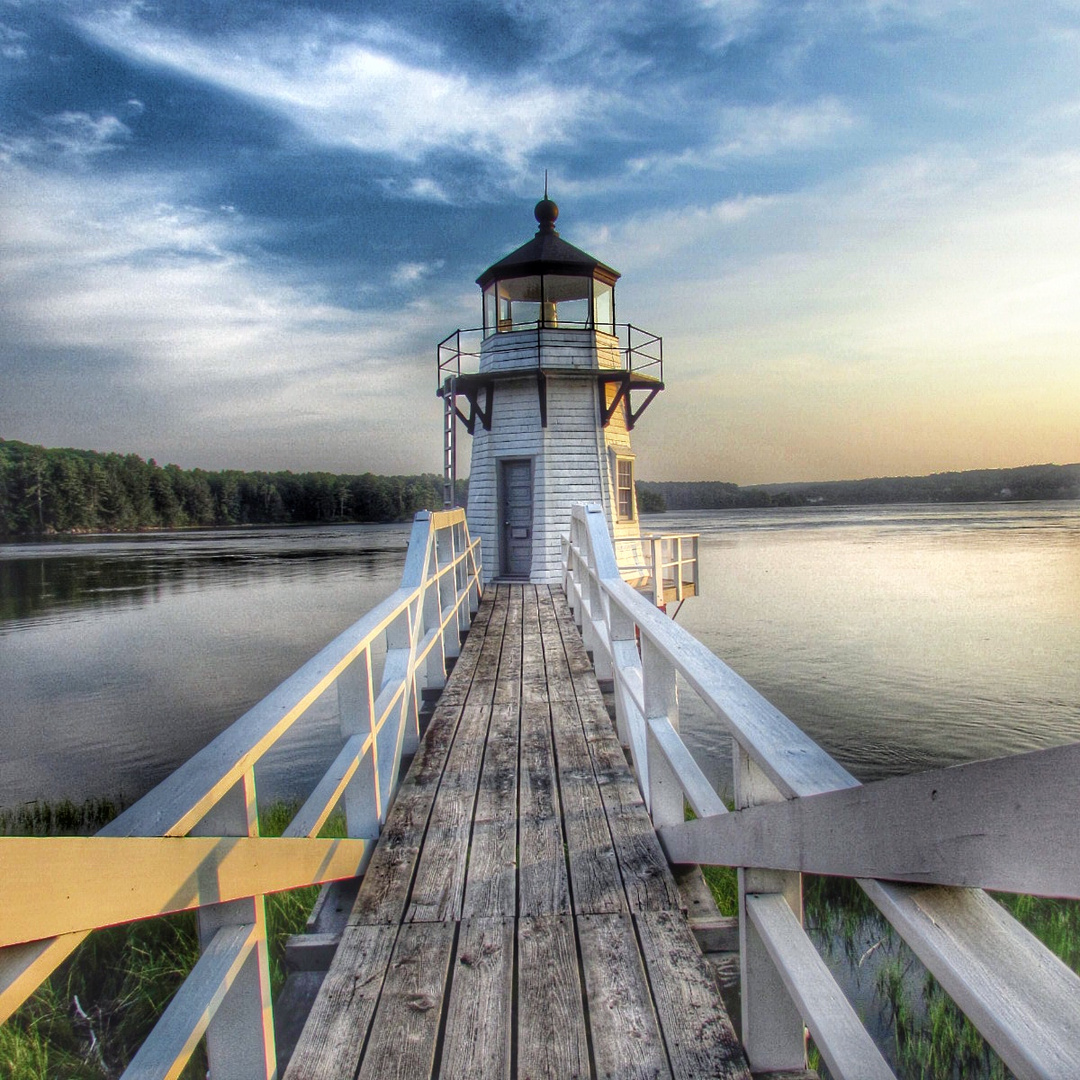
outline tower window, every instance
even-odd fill
[[[619,458],[616,463],[617,469],[616,482],[618,520],[632,520],[634,507],[633,493],[634,489],[633,468],[633,460],[629,458]]]

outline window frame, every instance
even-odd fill
[[[631,456],[617,455],[615,459],[615,483],[616,521],[621,522],[628,522],[636,520],[635,510],[634,471],[635,458]],[[628,484],[623,484],[623,470],[625,466],[628,476]],[[624,514],[624,492],[626,500],[626,511]]]

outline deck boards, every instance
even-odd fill
[[[335,958],[287,1070],[285,1080],[361,1077],[654,1078],[750,1080],[746,1063],[711,976],[680,908],[679,894],[607,714],[579,634],[559,589],[528,584],[490,586],[408,774],[397,793]]]

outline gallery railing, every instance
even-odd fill
[[[125,1078],[175,1077],[204,1035],[213,1080],[252,1080],[276,1076],[263,895],[358,875],[367,863],[399,779],[403,755],[412,754],[418,742],[420,694],[424,688],[441,688],[480,599],[481,583],[480,541],[469,537],[463,509],[416,515],[399,589],[343,633],[213,741],[94,837],[0,837],[0,1019],[2,1023],[93,929],[181,910],[197,909],[202,955],[124,1074]],[[333,688],[344,746],[279,838],[260,838],[255,788],[255,764],[288,732],[303,722],[316,700]],[[345,809],[347,839],[321,839],[318,832],[338,805]]]
[[[663,383],[663,344],[660,336],[628,323],[616,323],[613,334],[597,333],[610,339],[612,352],[618,356],[622,370],[636,376],[646,376]],[[457,329],[437,345],[437,390],[441,393],[449,380],[478,373],[484,332],[483,328]],[[564,324],[558,328],[533,323],[513,331],[513,337],[519,341],[527,341],[539,364],[541,357],[558,356],[560,348],[576,353],[580,351],[580,338],[559,334],[559,330],[592,330],[587,324]]]
[[[802,928],[801,872],[853,877],[1017,1077],[1080,1077],[1080,979],[982,889],[1080,899],[1080,743],[863,785],[711,652],[622,579],[601,507],[577,506],[565,550],[565,591],[600,678],[613,678],[618,729],[662,843],[672,862],[738,866],[739,893],[742,1037],[753,1072],[803,1069],[807,1028],[834,1079],[875,1080],[894,1075]],[[677,682],[691,689],[732,736],[735,810],[729,813],[679,735]],[[685,821],[687,803],[697,819]]]

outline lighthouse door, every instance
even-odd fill
[[[504,577],[529,578],[532,561],[533,489],[532,472],[532,461],[528,459],[500,460],[500,519],[502,523],[501,572]]]

